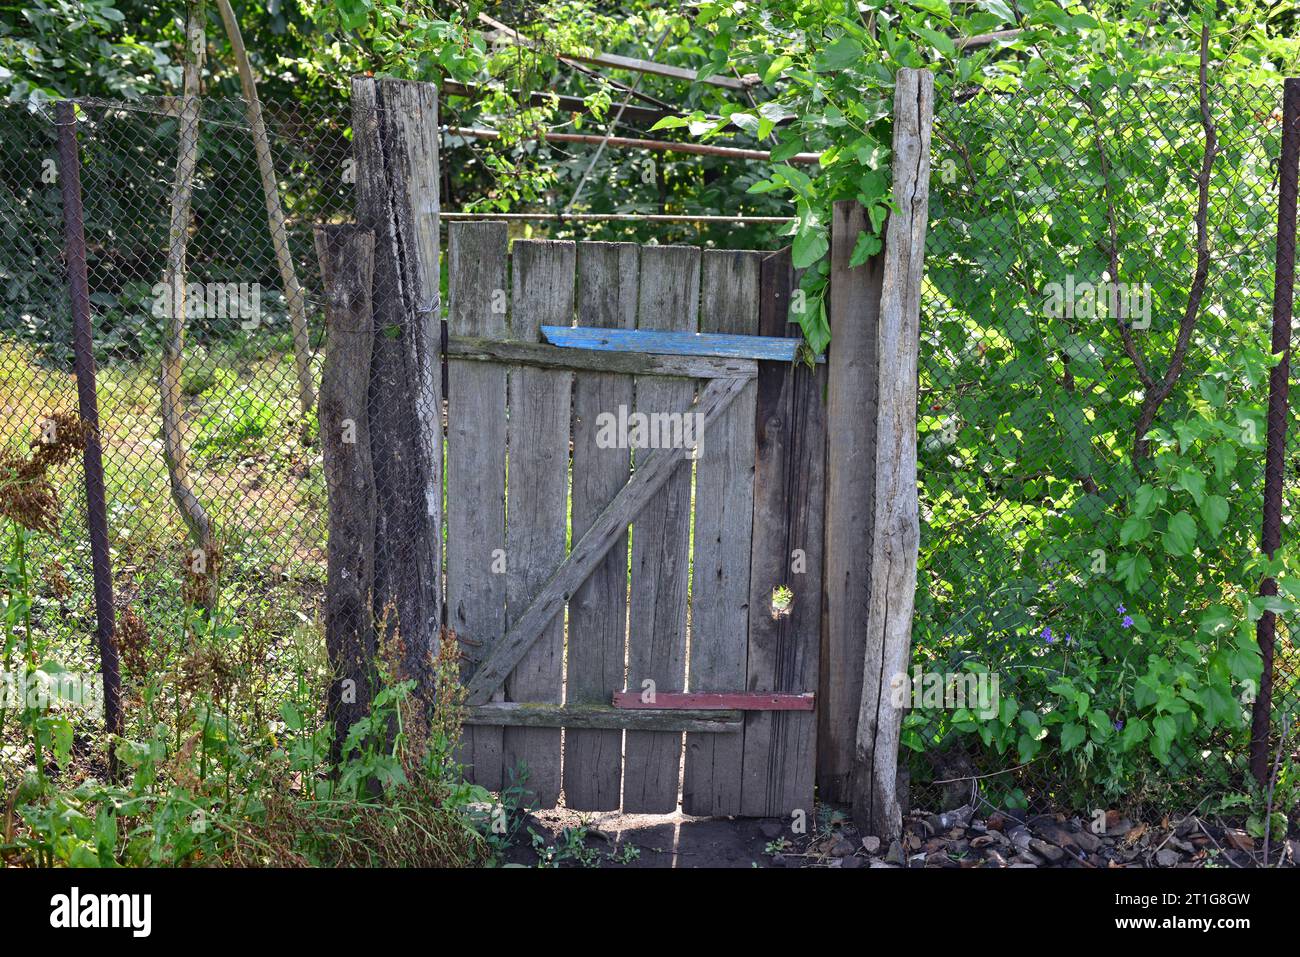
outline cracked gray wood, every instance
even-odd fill
[[[893,152],[894,197],[898,211],[890,216],[886,233],[879,333],[880,376],[878,394],[874,528],[871,544],[871,595],[853,787],[853,814],[861,830],[891,841],[901,833],[901,810],[895,788],[902,713],[891,695],[890,680],[907,672],[917,578],[919,523],[916,474],[917,371],[919,340],[919,306],[927,224],[934,77],[926,70],[902,69],[897,76]]]
[[[612,692],[623,687],[627,617],[628,543],[624,533],[569,600],[569,624],[567,705],[608,704]],[[579,541],[630,477],[631,453],[626,447],[600,448],[598,441],[601,413],[616,414],[620,406],[631,408],[633,401],[633,377],[612,372],[583,371],[576,376],[573,413],[572,536]],[[583,242],[578,245],[578,324],[606,328],[635,328],[639,270],[639,249],[635,244]],[[565,733],[564,786],[566,806],[578,810],[614,810],[620,806],[623,724],[604,729],[573,726]]]
[[[447,462],[448,524],[446,574],[448,622],[462,644],[462,682],[470,682],[480,662],[490,654],[491,642],[505,631],[506,582],[505,577],[506,412],[507,368],[501,365],[453,359],[449,360]],[[507,338],[507,227],[499,222],[449,224],[449,332],[496,340]],[[466,727],[460,757],[472,782],[495,791],[503,787],[502,733],[501,727]]]

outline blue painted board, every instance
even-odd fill
[[[555,346],[603,351],[646,353],[650,354],[733,358],[793,362],[802,339],[731,334],[694,333],[677,331],[635,330],[589,327],[571,327],[543,325],[540,329],[547,342]],[[824,356],[819,356],[817,362],[825,362]]]

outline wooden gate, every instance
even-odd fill
[[[527,788],[543,808],[560,800],[577,810],[674,811],[697,815],[782,815],[813,807],[823,551],[824,366],[796,365],[787,309],[793,278],[788,254],[586,242],[516,241],[510,251],[504,223],[449,224],[448,421],[446,456],[446,616],[462,643],[470,709],[463,756],[471,781],[498,790],[525,767]]]

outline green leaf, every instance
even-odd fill
[[[1141,517],[1147,517],[1164,504],[1168,494],[1164,489],[1144,484],[1138,488],[1134,496],[1134,515]]]
[[[855,268],[866,263],[869,258],[879,252],[883,246],[880,235],[863,230],[858,235],[851,255],[849,264],[850,268]]]
[[[817,55],[814,62],[814,71],[818,73],[826,73],[837,72],[846,68],[854,63],[862,57],[864,52],[863,45],[857,40],[848,36],[843,36],[836,40]]]
[[[1081,725],[1073,722],[1069,722],[1061,729],[1061,740],[1062,750],[1067,752],[1082,742],[1086,738],[1087,734],[1086,729]]]
[[[1149,729],[1145,719],[1133,718],[1126,723],[1120,735],[1120,750],[1126,752],[1130,750],[1146,738]]]
[[[1212,538],[1219,539],[1230,510],[1229,502],[1223,497],[1211,494],[1205,497],[1201,504],[1200,513]]]
[[[281,704],[279,711],[281,716],[284,721],[287,728],[295,732],[303,730],[304,725],[303,718],[295,707],[291,702],[286,701]]]
[[[820,225],[812,224],[801,228],[796,234],[792,246],[792,262],[795,268],[807,268],[823,258],[829,250],[829,242],[826,228]]]
[[[1165,550],[1169,555],[1177,557],[1189,554],[1195,546],[1196,534],[1196,524],[1194,518],[1185,511],[1180,511],[1170,518],[1167,529],[1163,537]]]
[[[1199,505],[1202,501],[1205,493],[1205,477],[1203,473],[1193,467],[1186,467],[1180,470],[1176,485],[1190,493],[1194,501]]]
[[[1209,452],[1211,458],[1214,462],[1216,477],[1220,479],[1225,478],[1235,468],[1237,461],[1237,454],[1235,446],[1227,443],[1218,443],[1210,447]]]
[[[1127,545],[1135,541],[1142,541],[1148,536],[1151,530],[1151,524],[1149,520],[1135,515],[1130,515],[1121,526],[1120,539],[1122,545]]]
[[[1117,562],[1116,567],[1117,577],[1124,582],[1127,590],[1131,594],[1137,592],[1140,587],[1148,581],[1152,570],[1151,562],[1144,554],[1121,556]]]
[[[929,44],[937,49],[946,56],[951,57],[955,55],[956,48],[953,40],[944,33],[923,27],[914,26],[911,31],[926,40]]]
[[[1004,0],[979,0],[978,5],[981,9],[998,17],[1005,23],[1017,23],[1015,14]]]
[[[780,55],[773,59],[764,73],[763,78],[764,83],[770,85],[780,76],[783,71],[791,65],[793,61],[791,57],[787,55]]]

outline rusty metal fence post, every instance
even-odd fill
[[[1261,548],[1271,558],[1281,543],[1282,505],[1285,470],[1285,453],[1296,242],[1298,175],[1300,171],[1300,78],[1289,78],[1284,83],[1283,126],[1278,183],[1278,218],[1271,350],[1282,357],[1270,373],[1265,485]],[[1273,611],[1265,611],[1257,623],[1257,638],[1263,666],[1258,692],[1253,706],[1249,765],[1252,774],[1262,787],[1267,784],[1276,620]],[[1260,595],[1277,595],[1277,581],[1270,576],[1261,583]]]
[[[89,294],[75,103],[63,100],[55,107],[58,130],[59,164],[65,234],[65,256],[73,323],[74,364],[80,418],[87,427],[83,457],[96,615],[96,631],[103,685],[105,729],[112,736],[123,732],[118,652],[114,640],[114,605],[103,466],[100,439],[95,365],[89,309]],[[115,769],[111,741],[109,745],[109,768]]]

